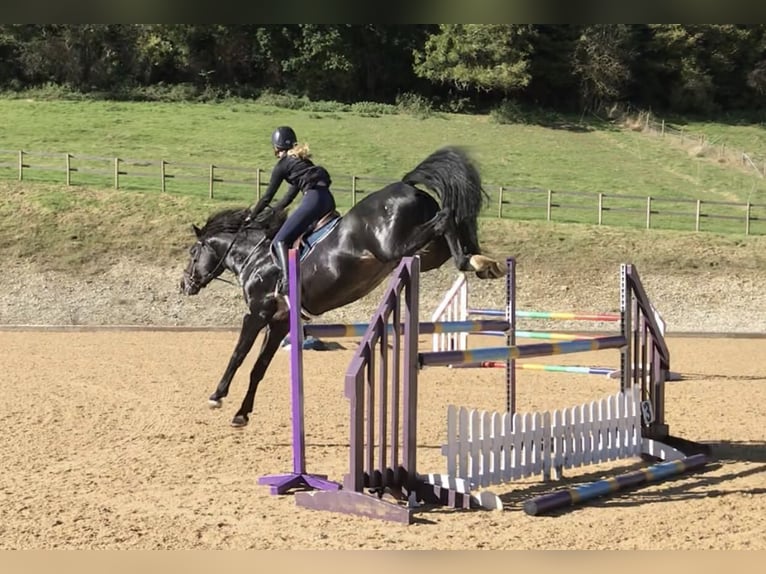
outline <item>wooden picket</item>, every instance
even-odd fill
[[[541,474],[545,480],[561,477],[563,469],[601,463],[640,455],[642,446],[641,425],[641,413],[638,389],[634,387],[632,391],[622,392],[570,408],[541,413],[503,413],[483,411],[453,406],[448,407],[447,428],[447,444],[441,448],[447,459],[447,475],[464,480],[472,487],[484,487]]]

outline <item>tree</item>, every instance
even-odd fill
[[[577,42],[572,59],[574,74],[580,79],[580,96],[585,108],[597,109],[604,105],[620,100],[625,96],[624,89],[630,79],[630,64],[632,59],[630,26],[621,24],[599,24],[587,26],[583,29]]]
[[[505,94],[521,91],[530,81],[529,64],[535,27],[530,25],[440,24],[439,32],[429,36],[422,51],[416,50],[414,54],[414,70],[417,75],[435,82],[454,85],[462,90],[497,91]]]

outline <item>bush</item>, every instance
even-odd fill
[[[303,110],[311,102],[308,98],[301,96],[297,96],[290,94],[280,94],[269,91],[265,91],[257,98],[257,103],[267,105],[271,105],[277,107],[295,110]]]
[[[499,124],[519,124],[526,123],[525,114],[515,102],[505,99],[500,104],[491,110],[489,115],[492,121]]]
[[[396,106],[389,104],[365,101],[353,103],[350,107],[352,112],[364,116],[376,117],[382,115],[387,115],[396,114],[398,111]]]
[[[323,100],[319,101],[309,102],[305,105],[304,109],[312,112],[329,113],[346,112],[350,110],[350,106],[346,104],[332,100]]]
[[[408,92],[406,93],[397,95],[396,100],[396,106],[399,111],[410,115],[419,119],[425,119],[434,115],[434,111],[430,102],[424,97],[418,94]]]

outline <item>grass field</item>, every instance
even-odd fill
[[[186,213],[198,216],[216,207],[248,204],[255,199],[258,180],[264,186],[273,162],[268,136],[276,125],[289,124],[313,147],[315,160],[331,170],[340,208],[351,206],[353,189],[358,197],[398,178],[432,151],[445,144],[465,145],[478,162],[491,199],[485,215],[522,220],[545,219],[549,210],[553,221],[596,224],[600,213],[603,224],[641,228],[647,224],[647,197],[651,197],[651,227],[679,230],[695,230],[742,234],[745,230],[745,202],[752,202],[750,234],[766,234],[766,182],[752,171],[644,133],[595,119],[549,117],[542,122],[499,124],[489,116],[434,113],[424,119],[405,113],[381,114],[340,111],[293,110],[251,101],[234,100],[217,103],[177,103],[44,100],[29,98],[0,99],[0,121],[4,127],[0,145],[0,181],[7,185],[18,178],[18,150],[24,150],[24,181],[43,185],[34,188],[39,200],[54,212],[60,204],[75,200],[60,193],[114,188],[114,158],[120,158],[119,192],[136,191],[150,205],[155,205],[164,181],[165,195],[173,196]],[[718,143],[730,137],[732,142],[753,145],[756,154],[766,147],[760,135],[761,126],[687,123],[684,130],[707,129]],[[61,187],[67,178],[65,154],[70,153],[70,187]],[[215,171],[214,198],[209,198],[211,164]]]
[[[341,208],[351,205],[352,175],[359,195],[393,181],[438,147],[447,144],[465,145],[480,165],[485,185],[492,197],[482,224],[485,245],[502,254],[526,248],[519,235],[533,241],[551,257],[566,255],[567,245],[593,237],[630,244],[645,240],[646,197],[653,197],[652,226],[672,230],[694,230],[695,201],[753,202],[751,234],[766,235],[766,183],[747,169],[698,155],[665,139],[599,121],[588,124],[557,119],[548,123],[498,124],[488,116],[434,114],[424,120],[405,113],[375,115],[350,112],[291,110],[253,102],[193,103],[134,103],[130,102],[0,99],[0,121],[4,127],[0,145],[0,231],[4,237],[0,249],[13,256],[36,257],[57,265],[88,264],[116,251],[159,249],[158,257],[176,256],[188,239],[188,224],[202,223],[209,214],[222,207],[248,205],[256,198],[255,169],[264,183],[274,161],[268,140],[274,126],[290,123],[315,151],[315,159],[330,169]],[[759,245],[757,238],[744,239],[744,209],[735,206],[704,204],[700,228],[706,231],[733,233],[730,237],[704,233],[667,234],[653,229],[649,238],[717,250],[723,245]],[[146,177],[120,175],[120,190],[113,189],[113,157],[154,164],[121,166],[130,173],[148,170]],[[553,222],[578,221],[589,225],[522,224],[518,220],[545,219],[548,188],[554,203],[570,207],[551,209]],[[727,134],[758,133],[758,126],[719,125],[715,132],[719,142]],[[65,186],[65,153],[73,154],[72,165],[86,170],[88,158],[97,173],[70,172],[72,186]],[[220,166],[213,199],[208,196],[208,164]],[[34,166],[24,170],[24,182],[18,183],[18,150],[33,152],[23,160]],[[159,161],[168,161],[166,171],[178,177],[167,178],[162,194]],[[704,211],[715,209],[733,220],[705,219]],[[596,227],[599,192],[603,194],[602,226]],[[504,186],[504,204],[499,203],[499,186]],[[561,239],[548,247],[551,232]],[[248,171],[226,173],[226,166]],[[504,220],[495,222],[500,207]],[[244,183],[226,183],[233,178]]]

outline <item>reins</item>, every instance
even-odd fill
[[[200,285],[205,285],[214,280],[218,280],[236,286],[235,283],[227,279],[222,278],[219,276],[214,276],[218,269],[223,266],[226,258],[228,256],[242,231],[247,228],[247,222],[243,222],[239,227],[232,240],[223,255],[219,259],[215,267],[202,278],[199,282]],[[253,248],[246,258],[243,267],[247,263],[257,247],[265,240],[265,235]]]

